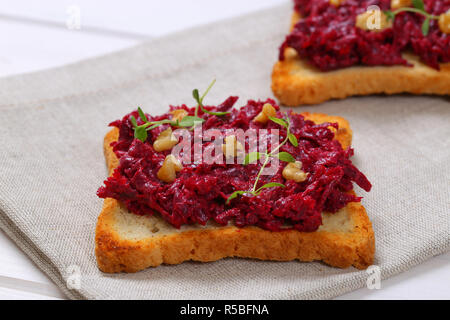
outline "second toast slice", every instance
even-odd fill
[[[400,66],[355,66],[333,71],[322,72],[305,60],[300,58],[295,50],[291,48],[285,48],[285,60],[277,62],[274,66],[272,74],[272,91],[282,104],[289,106],[295,106],[305,104],[317,104],[332,99],[341,99],[356,95],[409,93],[414,94],[433,94],[446,95],[450,94],[450,63],[440,64],[440,70],[436,70],[422,63],[416,55],[406,53],[402,56],[414,67]],[[295,12],[292,18],[292,27],[300,20],[299,14]]]

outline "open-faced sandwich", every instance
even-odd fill
[[[279,60],[274,67],[272,77],[272,90],[282,104],[293,106],[303,104],[315,104],[331,99],[339,99],[354,95],[410,93],[415,94],[450,94],[450,0],[295,0],[295,11],[293,15],[291,31],[281,46]]]
[[[233,108],[238,97],[230,97],[218,106],[203,106],[203,97],[194,89],[197,106],[190,108],[185,105],[170,108],[169,112],[157,116],[144,113],[140,108],[111,123],[112,129],[104,139],[104,151],[110,176],[98,191],[98,196],[105,199],[96,230],[96,254],[99,267],[103,272],[134,272],[164,263],[177,264],[187,260],[212,261],[227,257],[237,257],[284,261],[297,259],[303,261],[321,260],[332,266],[365,268],[372,263],[374,254],[374,235],[371,224],[358,196],[353,191],[353,182],[368,192],[371,188],[370,182],[351,162],[353,151],[350,147],[352,132],[347,121],[340,117],[311,113],[282,112],[274,100],[258,101],[249,100],[242,108]]]

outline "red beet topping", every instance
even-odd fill
[[[167,126],[161,126],[149,132],[149,137],[145,143],[133,138],[133,131],[130,116],[139,117],[136,111],[110,124],[120,129],[119,141],[112,143],[114,152],[120,159],[120,165],[97,192],[100,198],[112,197],[124,203],[131,212],[141,215],[160,213],[164,219],[177,228],[184,224],[199,223],[203,225],[210,219],[225,226],[231,219],[239,227],[254,225],[273,231],[284,230],[287,225],[301,231],[314,231],[322,224],[321,211],[335,212],[350,202],[357,202],[361,199],[346,192],[353,189],[352,180],[368,192],[371,188],[371,184],[349,159],[353,154],[353,149],[343,150],[339,142],[333,139],[335,134],[328,127],[338,128],[337,123],[326,123],[317,125],[298,114],[288,113],[292,123],[291,132],[298,138],[299,144],[297,148],[289,144],[284,145],[280,150],[288,152],[303,163],[303,170],[309,173],[308,179],[302,183],[287,181],[282,177],[282,170],[287,163],[281,162],[277,173],[273,176],[263,176],[259,183],[260,186],[271,181],[285,184],[286,188],[277,187],[266,189],[257,196],[241,196],[231,201],[227,206],[225,202],[229,195],[237,190],[250,190],[261,166],[260,162],[245,166],[238,164],[186,164],[173,183],[167,184],[157,179],[156,174],[169,151],[159,152],[154,151],[152,144],[162,130],[166,130]],[[271,121],[264,125],[252,122],[253,118],[261,111],[264,102],[248,101],[247,105],[239,109],[231,109],[238,97],[231,97],[217,107],[205,107],[210,110],[221,111],[231,110],[231,114],[219,117],[199,112],[199,116],[206,120],[203,124],[203,130],[214,128],[222,130],[233,128],[247,129],[252,128],[280,129],[280,139],[284,139],[287,131]],[[171,118],[169,113],[156,117],[148,117],[150,121]],[[184,105],[180,107],[188,111],[190,116],[194,114],[194,108],[188,108]],[[279,109],[275,102],[269,98],[266,102]],[[212,142],[203,142],[204,149]],[[277,117],[283,117],[278,110]]]
[[[280,48],[280,60],[284,60],[284,48],[290,47],[296,50],[301,57],[305,58],[322,71],[327,71],[357,65],[407,65],[407,61],[402,58],[401,53],[407,50],[411,51],[418,55],[424,63],[439,70],[439,63],[450,62],[450,36],[440,31],[437,20],[431,20],[429,32],[427,36],[422,35],[421,27],[425,16],[414,13],[404,12],[396,15],[393,27],[379,32],[365,31],[355,27],[356,16],[366,11],[367,7],[371,5],[378,5],[381,10],[390,10],[390,0],[347,0],[337,7],[330,4],[328,0],[294,0],[296,9],[304,18],[297,23]],[[424,0],[426,11],[434,15],[445,13],[450,7],[450,0]]]

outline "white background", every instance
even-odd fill
[[[26,0],[0,0],[0,77],[58,66],[129,47],[144,41],[186,28],[243,14],[272,6],[286,1],[280,0],[196,0],[190,1],[182,0],[146,1],[130,0],[124,1],[90,0],[44,0],[38,1]],[[402,274],[382,282],[380,290],[361,289],[339,298],[348,299],[450,299],[450,252],[432,259]],[[0,299],[63,299],[64,297],[59,290],[4,233],[0,231]],[[68,9],[73,4],[81,10],[81,30],[69,30],[66,25],[69,16]]]

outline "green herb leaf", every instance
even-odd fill
[[[138,127],[137,122],[134,116],[132,116],[131,115],[130,120],[132,124],[135,128]]]
[[[134,132],[134,136],[135,138],[141,140],[139,141],[145,142],[147,139],[148,135],[146,130],[147,129],[141,126],[139,126],[135,128]]]
[[[429,13],[425,10],[425,6],[423,0],[412,0],[413,7],[405,6],[398,9],[394,11],[384,11],[384,12],[387,16],[388,19],[394,19],[396,15],[397,14],[403,12],[410,12],[418,14],[423,15],[426,19],[422,25],[422,34],[427,35],[429,31],[429,26],[430,20],[439,20],[440,16],[438,15],[433,15]]]
[[[144,123],[148,122],[148,121],[145,114],[141,108],[139,106],[138,108],[138,112],[141,119]]]
[[[203,103],[203,101],[205,97],[208,93],[214,84],[215,84],[216,80],[214,79],[200,98],[200,95],[198,89],[194,89],[193,92],[193,96],[197,103],[198,103],[195,114],[196,116],[198,113],[198,108],[200,108],[204,113],[218,116],[222,116],[230,113],[232,112],[216,112],[210,111],[204,108]]]
[[[281,152],[272,156],[277,157],[282,161],[289,162],[295,162],[295,158],[290,154],[286,152]]]
[[[156,123],[158,124],[154,124],[147,128],[146,130],[149,131],[154,129],[162,125],[162,123]]]
[[[200,104],[204,103],[203,102],[203,100],[205,97],[209,92],[213,85],[215,84],[216,80],[215,78],[210,84],[204,93],[201,97],[200,100]]]
[[[288,127],[288,123],[283,119],[278,118],[274,117],[270,117],[269,115],[269,119],[274,122],[286,128]]]
[[[230,201],[235,198],[239,195],[241,195],[249,192],[245,191],[243,191],[239,190],[234,192],[227,198],[226,203],[227,204],[229,204]]]
[[[164,120],[149,122],[147,122],[141,126],[145,127],[147,130],[151,130],[162,125],[163,124],[177,125],[177,122],[168,119],[164,119]]]
[[[291,133],[289,133],[288,136],[288,138],[291,143],[294,147],[298,147],[298,141],[295,135]]]
[[[388,10],[384,11],[384,12],[388,20],[394,20],[395,17],[395,13],[391,12],[393,11]]]
[[[261,175],[271,156],[272,157],[276,157],[283,161],[290,162],[295,162],[295,158],[287,152],[281,152],[277,153],[283,145],[285,145],[289,140],[294,146],[298,146],[298,142],[296,137],[290,132],[291,122],[287,114],[285,113],[286,118],[281,119],[273,117],[269,117],[270,120],[286,128],[287,135],[283,141],[269,153],[264,154],[266,157],[262,165],[254,182],[251,190],[247,191],[240,191],[235,193],[237,194],[232,194],[233,198],[238,196],[239,194],[248,193],[252,195],[257,196],[262,190],[266,188],[277,187],[286,187],[283,184],[275,182],[268,183],[257,189],[257,186]],[[259,158],[262,154],[255,152],[247,154],[244,160],[244,164],[248,164],[252,162],[252,160]],[[230,199],[229,197],[228,203]]]
[[[429,32],[430,20],[429,18],[426,18],[423,23],[421,29],[424,36],[427,36]]]
[[[221,116],[232,113],[230,112],[216,112],[210,111],[204,108],[203,105],[200,105],[201,110],[205,113],[208,114],[212,115]]]
[[[243,165],[247,165],[256,161],[260,159],[261,155],[259,152],[251,152],[247,154],[246,154]]]
[[[262,190],[263,189],[274,187],[284,187],[282,188],[286,187],[285,185],[280,183],[275,182],[271,182],[269,183],[268,183],[260,187],[255,193],[257,196]]]
[[[414,7],[420,10],[425,11],[425,8],[423,0],[412,0],[412,3]]]
[[[194,126],[195,122],[204,122],[205,120],[201,118],[194,116],[185,116],[182,120],[178,122],[178,125],[182,127],[189,127]]]
[[[193,92],[193,96],[197,103],[200,104],[201,104],[200,96],[199,93],[198,89],[194,89]]]

